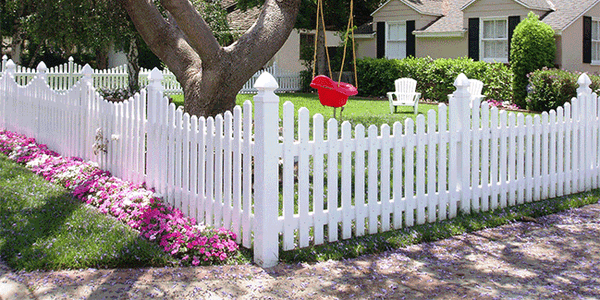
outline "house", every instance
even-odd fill
[[[563,69],[590,72],[598,72],[600,63],[600,0],[389,0],[372,13],[373,23],[359,27],[360,34],[356,38],[358,45],[357,49],[359,57],[370,57],[403,58],[407,56],[441,58],[453,58],[467,56],[476,60],[502,62],[507,63],[509,59],[510,43],[514,29],[521,20],[525,19],[530,11],[538,15],[542,21],[554,28],[557,48],[556,65]]]

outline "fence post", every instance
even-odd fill
[[[258,91],[258,95],[254,96],[255,110],[255,160],[254,173],[255,177],[254,194],[255,229],[254,234],[254,259],[257,264],[263,267],[274,267],[278,261],[278,232],[275,225],[278,215],[278,201],[279,197],[278,184],[278,138],[279,98],[274,92],[278,87],[276,80],[270,73],[264,72],[257,80],[254,86]]]
[[[470,213],[470,182],[469,169],[470,161],[469,157],[470,149],[469,137],[470,115],[470,94],[468,90],[470,82],[465,74],[461,73],[457,77],[454,83],[456,89],[450,100],[451,112],[454,112],[455,116],[451,122],[456,124],[451,124],[455,129],[455,137],[459,139],[457,143],[456,152],[456,160],[455,164],[457,169],[451,176],[456,176],[456,189],[459,193],[460,204],[461,212]]]
[[[2,58],[2,60],[0,72],[4,72],[6,69],[6,64],[8,59],[7,55],[3,55]]]
[[[585,72],[579,76],[577,83],[579,86],[577,89],[577,95],[579,107],[579,120],[584,124],[579,128],[585,132],[580,132],[579,138],[580,140],[580,145],[579,149],[580,153],[580,161],[583,161],[583,165],[580,166],[581,170],[580,177],[580,185],[579,183],[580,190],[591,190],[592,187],[591,180],[593,166],[592,151],[594,148],[592,144],[592,132],[588,129],[593,125],[592,120],[593,106],[596,102],[591,100],[596,99],[595,94],[592,94],[592,89],[588,86],[592,83],[589,77]]]
[[[81,79],[81,92],[80,96],[81,114],[81,124],[84,124],[85,128],[83,133],[82,142],[84,143],[81,148],[83,152],[80,156],[85,159],[92,159],[94,138],[95,138],[95,132],[98,124],[95,123],[95,112],[98,108],[93,100],[94,93],[92,76],[93,70],[89,64],[86,64],[81,71],[82,78]]]
[[[147,114],[147,130],[148,134],[146,167],[147,173],[146,181],[147,181],[149,187],[153,187],[158,193],[165,193],[159,190],[159,172],[164,171],[159,169],[160,157],[166,150],[159,147],[165,146],[165,143],[161,141],[161,135],[159,131],[163,121],[162,115],[166,115],[166,108],[161,108],[160,106],[163,101],[164,88],[161,83],[163,76],[162,72],[157,68],[155,67],[148,76],[147,97],[147,102],[148,107]]]

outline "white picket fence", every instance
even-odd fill
[[[589,78],[584,73],[579,80],[578,96],[563,107],[534,117],[500,111],[484,103],[481,107],[469,107],[468,79],[462,74],[454,81],[457,89],[448,106],[441,103],[437,109],[400,124],[352,128],[349,122],[338,123],[334,118],[326,121],[317,113],[310,123],[308,110],[301,107],[295,120],[292,103],[284,103],[283,116],[279,121],[279,99],[274,93],[278,83],[266,72],[256,81],[255,112],[250,102],[215,118],[190,117],[164,99],[163,73],[156,69],[150,72],[148,90],[123,103],[108,103],[99,96],[92,85],[92,69],[84,66],[82,80],[67,92],[53,92],[47,85],[47,76],[43,67],[27,87],[21,87],[14,80],[14,64],[7,68],[0,81],[0,127],[28,135],[63,154],[94,160],[117,176],[136,182],[144,182],[163,196],[167,202],[207,225],[225,227],[236,233],[240,244],[254,248],[255,261],[264,267],[277,264],[280,235],[285,250],[456,217],[458,211],[484,211],[598,188],[600,184],[599,102],[596,94],[591,93]]]
[[[84,67],[75,63],[71,56],[67,63],[50,68],[46,72],[48,84],[53,90],[60,91],[65,91],[71,88],[82,77],[81,72]],[[287,71],[280,68],[275,64],[258,71],[243,87],[239,93],[245,94],[250,93],[256,93],[257,91],[254,87],[254,83],[263,72],[268,72],[275,76],[280,85],[277,92],[292,92],[301,90],[301,79],[299,73]],[[107,89],[126,88],[128,85],[128,70],[126,65],[121,65],[110,69],[100,70],[93,70],[92,77],[94,87],[98,89],[102,88]],[[174,74],[166,68],[163,71],[163,79],[162,84],[165,91],[165,95],[182,94],[182,89]],[[37,73],[37,70],[17,65],[14,74],[16,82],[20,85],[25,85],[33,79]],[[148,76],[152,70],[141,68],[139,76],[139,83],[141,87],[146,87],[149,81]],[[5,70],[8,58],[5,54],[2,58],[1,71]]]

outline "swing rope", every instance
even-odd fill
[[[319,24],[322,23],[324,27],[322,28],[324,35],[325,50],[326,54],[329,74],[330,79],[332,77],[330,61],[330,58],[327,46],[327,36],[325,28],[324,16],[322,0],[318,0],[317,6],[316,27],[314,47],[313,68],[313,72],[312,77],[315,77],[317,57],[317,50],[319,31]]]
[[[353,10],[353,0],[350,0],[350,14],[346,32],[345,40],[344,45],[344,50],[338,82],[338,87],[341,80],[345,61],[346,57],[346,53],[348,41],[348,31],[350,31],[350,35],[352,40],[352,44],[353,62],[354,69],[355,87],[358,87],[357,77],[356,62],[356,58],[354,33]]]

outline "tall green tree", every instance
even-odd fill
[[[520,22],[515,29],[511,42],[510,59],[511,68],[513,72],[513,102],[520,107],[526,107],[526,101],[528,80],[527,74],[544,67],[553,67],[555,59],[556,49],[554,35],[554,31],[549,25],[539,21],[539,17],[531,11],[527,18]]]

